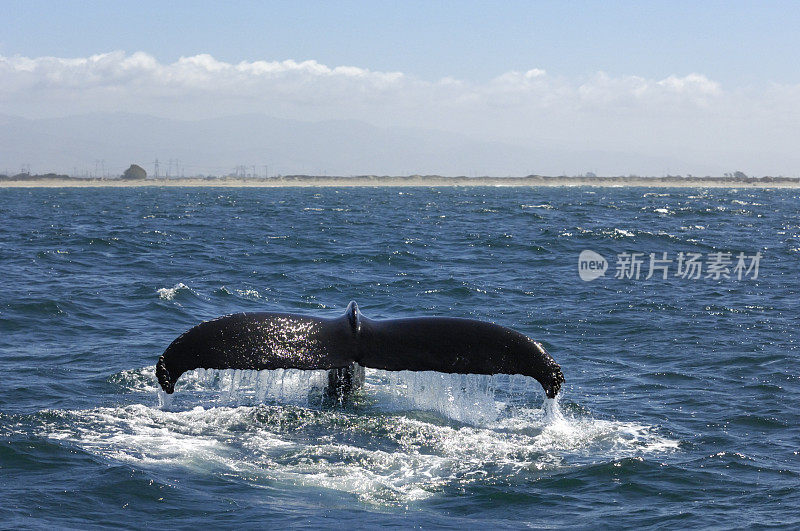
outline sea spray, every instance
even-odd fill
[[[386,371],[367,369],[365,386],[361,393],[371,398],[367,402],[396,411],[416,410],[432,412],[455,421],[475,425],[487,425],[504,416],[512,415],[515,408],[528,406],[538,402],[541,392],[539,385],[532,378],[516,375],[472,375],[406,371]],[[305,406],[321,406],[324,401],[324,389],[327,384],[327,370],[308,371],[293,369],[264,370],[216,369],[196,369],[187,372],[178,384],[176,392],[179,396],[187,394],[193,398],[225,405],[250,405],[264,403],[275,403]],[[159,407],[170,408],[173,404],[173,395],[169,395],[158,389]],[[553,404],[552,419],[563,418]],[[555,402],[547,399],[545,403]]]
[[[538,452],[567,451],[588,445],[595,445],[601,440],[628,456],[633,448],[669,450],[675,445],[650,433],[647,427],[565,415],[560,408],[560,396],[555,399],[544,398],[538,383],[531,378],[517,375],[470,375],[404,371],[395,372],[367,369],[363,394],[368,399],[356,403],[356,410],[349,413],[358,416],[377,411],[409,418],[419,418],[414,412],[427,412],[466,426],[534,437],[529,443]],[[173,404],[174,396],[158,390],[159,407],[165,411],[178,411],[189,405],[214,403],[218,406],[236,407],[270,404],[280,407],[298,407],[327,412],[324,390],[327,380],[327,370],[307,371],[294,369],[262,370],[234,370],[198,369],[186,373],[177,392],[181,406]],[[561,458],[553,453],[550,457],[557,462]]]
[[[167,394],[162,388],[157,388],[158,407],[163,410],[169,410],[172,405],[172,399],[173,395]]]
[[[290,404],[307,406],[320,404],[324,386],[327,382],[327,371],[321,370],[310,371],[293,369],[261,370],[263,371],[235,369],[196,369],[186,372],[176,386],[176,395],[192,395],[196,398],[202,398],[226,405],[251,405],[265,402]],[[163,401],[162,396],[171,397],[159,389],[159,404]]]
[[[550,426],[565,425],[569,423],[561,411],[559,405],[560,396],[557,396],[553,399],[546,398],[543,403],[544,419],[545,423]]]

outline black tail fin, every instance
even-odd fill
[[[344,369],[355,363],[359,366],[394,371],[405,370],[473,374],[521,374],[533,377],[542,385],[548,397],[555,397],[564,381],[560,367],[542,345],[515,331],[496,324],[476,320],[436,317],[382,320],[371,320],[362,316],[353,301],[343,316],[331,319],[279,313],[246,313],[229,315],[199,324],[176,339],[166,350],[156,365],[156,373],[161,387],[168,393],[173,393],[176,380],[186,371],[198,368],[233,369]]]

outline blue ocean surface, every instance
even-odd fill
[[[0,527],[123,528],[446,526],[466,528],[573,527],[799,527],[800,523],[800,302],[800,196],[796,190],[594,188],[248,188],[0,189]],[[329,405],[316,400],[324,373],[311,371],[194,371],[183,376],[169,402],[159,395],[153,365],[173,338],[203,320],[238,311],[288,311],[325,317],[340,315],[352,299],[370,319],[431,315],[488,320],[516,329],[543,343],[562,367],[567,382],[557,400],[547,401],[539,384],[528,377],[368,371],[366,386],[352,405]],[[579,276],[579,255],[587,249],[607,260],[607,271],[591,281]],[[689,257],[702,268],[686,273]]]

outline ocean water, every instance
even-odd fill
[[[795,190],[593,188],[475,188],[229,189],[1,189],[0,198],[0,526],[8,528],[360,526],[559,527],[799,527],[800,523],[800,353],[798,347],[800,272],[800,196]],[[352,298],[369,318],[439,315],[492,320],[542,341],[562,367],[567,381],[557,401],[547,401],[537,382],[523,376],[471,376],[367,370],[367,384],[353,405],[332,406],[319,401],[320,371],[195,371],[184,376],[168,404],[160,401],[152,365],[175,337],[200,321],[236,311],[289,311],[324,316],[338,316]],[[587,282],[579,277],[578,256],[588,249],[608,260],[606,275]],[[700,278],[677,274],[679,253],[694,253],[702,268]],[[648,279],[650,254],[673,261]],[[640,275],[623,265],[632,252],[642,260]],[[740,252],[750,271],[737,268]]]

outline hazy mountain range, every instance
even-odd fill
[[[531,148],[505,143],[482,141],[452,132],[396,127],[382,128],[356,121],[330,121],[310,122],[275,118],[257,114],[188,121],[125,113],[95,113],[59,118],[29,119],[0,114],[0,172],[16,173],[28,164],[32,173],[54,172],[79,175],[101,173],[117,177],[130,163],[137,163],[153,175],[155,159],[160,161],[160,175],[222,175],[234,173],[236,166],[245,166],[247,173],[265,174],[366,175],[394,175],[427,174],[480,176],[583,174],[588,171],[608,175],[626,175],[632,173],[664,174],[672,168],[691,167],[699,174],[719,172],[719,161],[692,165],[640,154],[584,151],[551,146],[544,141]]]

